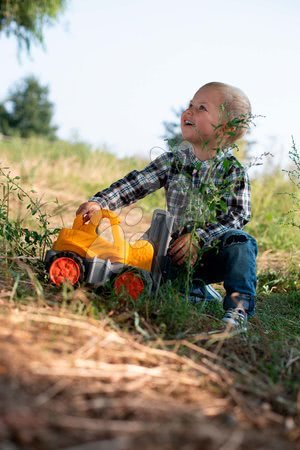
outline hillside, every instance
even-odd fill
[[[283,224],[293,206],[293,198],[281,193],[293,191],[293,187],[282,173],[276,172],[253,181],[254,219],[247,229],[257,237],[260,248],[257,314],[250,324],[247,335],[235,335],[228,330],[221,330],[222,307],[218,302],[193,305],[182,300],[182,296],[170,286],[162,287],[156,300],[144,294],[137,302],[98,292],[84,286],[74,290],[71,286],[54,287],[49,284],[39,257],[52,234],[40,234],[64,224],[70,226],[77,206],[92,194],[135,167],[143,167],[146,162],[135,158],[119,159],[106,151],[92,151],[86,144],[15,139],[0,141],[2,200],[1,220],[2,232],[10,228],[12,239],[1,239],[0,301],[0,449],[11,450],[40,449],[99,450],[178,449],[195,450],[300,449],[300,399],[299,382],[300,362],[299,229]],[[162,193],[158,192],[134,206],[120,211],[128,238],[137,237],[148,227],[153,208],[165,206]],[[25,229],[38,231],[37,240],[33,245],[34,234],[29,234],[28,243],[24,237]],[[20,257],[21,248],[28,252]]]

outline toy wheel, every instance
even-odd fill
[[[143,278],[139,274],[132,271],[127,271],[117,276],[114,282],[114,292],[118,295],[124,295],[136,301],[140,295],[145,291],[145,284]]]
[[[70,253],[62,253],[53,260],[50,266],[49,271],[49,275],[51,280],[55,285],[60,286],[61,284],[66,282],[75,285],[82,280],[83,276],[83,265],[81,259],[74,254]]]

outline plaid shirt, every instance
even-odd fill
[[[250,189],[249,180],[245,170],[233,155],[227,151],[218,153],[212,160],[200,161],[194,154],[191,146],[182,144],[174,151],[163,153],[141,171],[133,170],[123,178],[113,183],[110,187],[99,192],[89,199],[89,201],[96,201],[104,208],[112,210],[131,204],[160,188],[164,186],[166,197],[167,209],[175,218],[173,231],[186,232],[195,224],[198,236],[206,246],[232,228],[241,229],[250,219],[251,210],[250,205]],[[196,226],[201,218],[205,217],[205,206],[203,200],[203,188],[211,191],[211,197],[219,191],[220,202],[215,204],[215,221],[203,223],[201,227]]]

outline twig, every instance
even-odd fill
[[[238,450],[244,439],[244,433],[242,430],[236,429],[238,430],[234,430],[227,441],[222,445],[217,449],[219,450]]]
[[[82,429],[97,432],[98,435],[102,429],[104,434],[107,434],[107,432],[119,434],[135,434],[143,432],[152,431],[161,427],[161,422],[154,422],[149,423],[144,421],[138,421],[130,420],[126,421],[122,420],[114,420],[88,419],[84,417],[66,416],[60,415],[58,419],[49,419],[55,426],[62,428],[69,428]]]
[[[38,395],[34,401],[35,406],[40,406],[45,404],[46,403],[56,395],[64,390],[72,381],[72,380],[64,378],[65,379],[61,379],[55,383],[49,388],[44,392]]]

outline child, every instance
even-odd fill
[[[199,279],[208,284],[223,281],[226,292],[223,304],[225,311],[223,321],[236,328],[246,329],[247,317],[254,314],[255,304],[257,246],[255,239],[240,229],[250,220],[250,194],[249,181],[244,169],[234,156],[228,151],[235,141],[244,135],[248,126],[251,110],[250,102],[242,91],[225,83],[213,82],[200,87],[181,117],[181,128],[184,141],[179,147],[158,157],[141,171],[134,170],[108,188],[98,193],[79,207],[76,214],[83,214],[87,221],[94,212],[102,208],[113,210],[132,203],[158,189],[164,186],[166,194],[167,209],[175,217],[173,238],[169,251],[174,265],[182,266],[185,262],[193,266],[195,280]],[[206,207],[210,200],[210,209]]]

